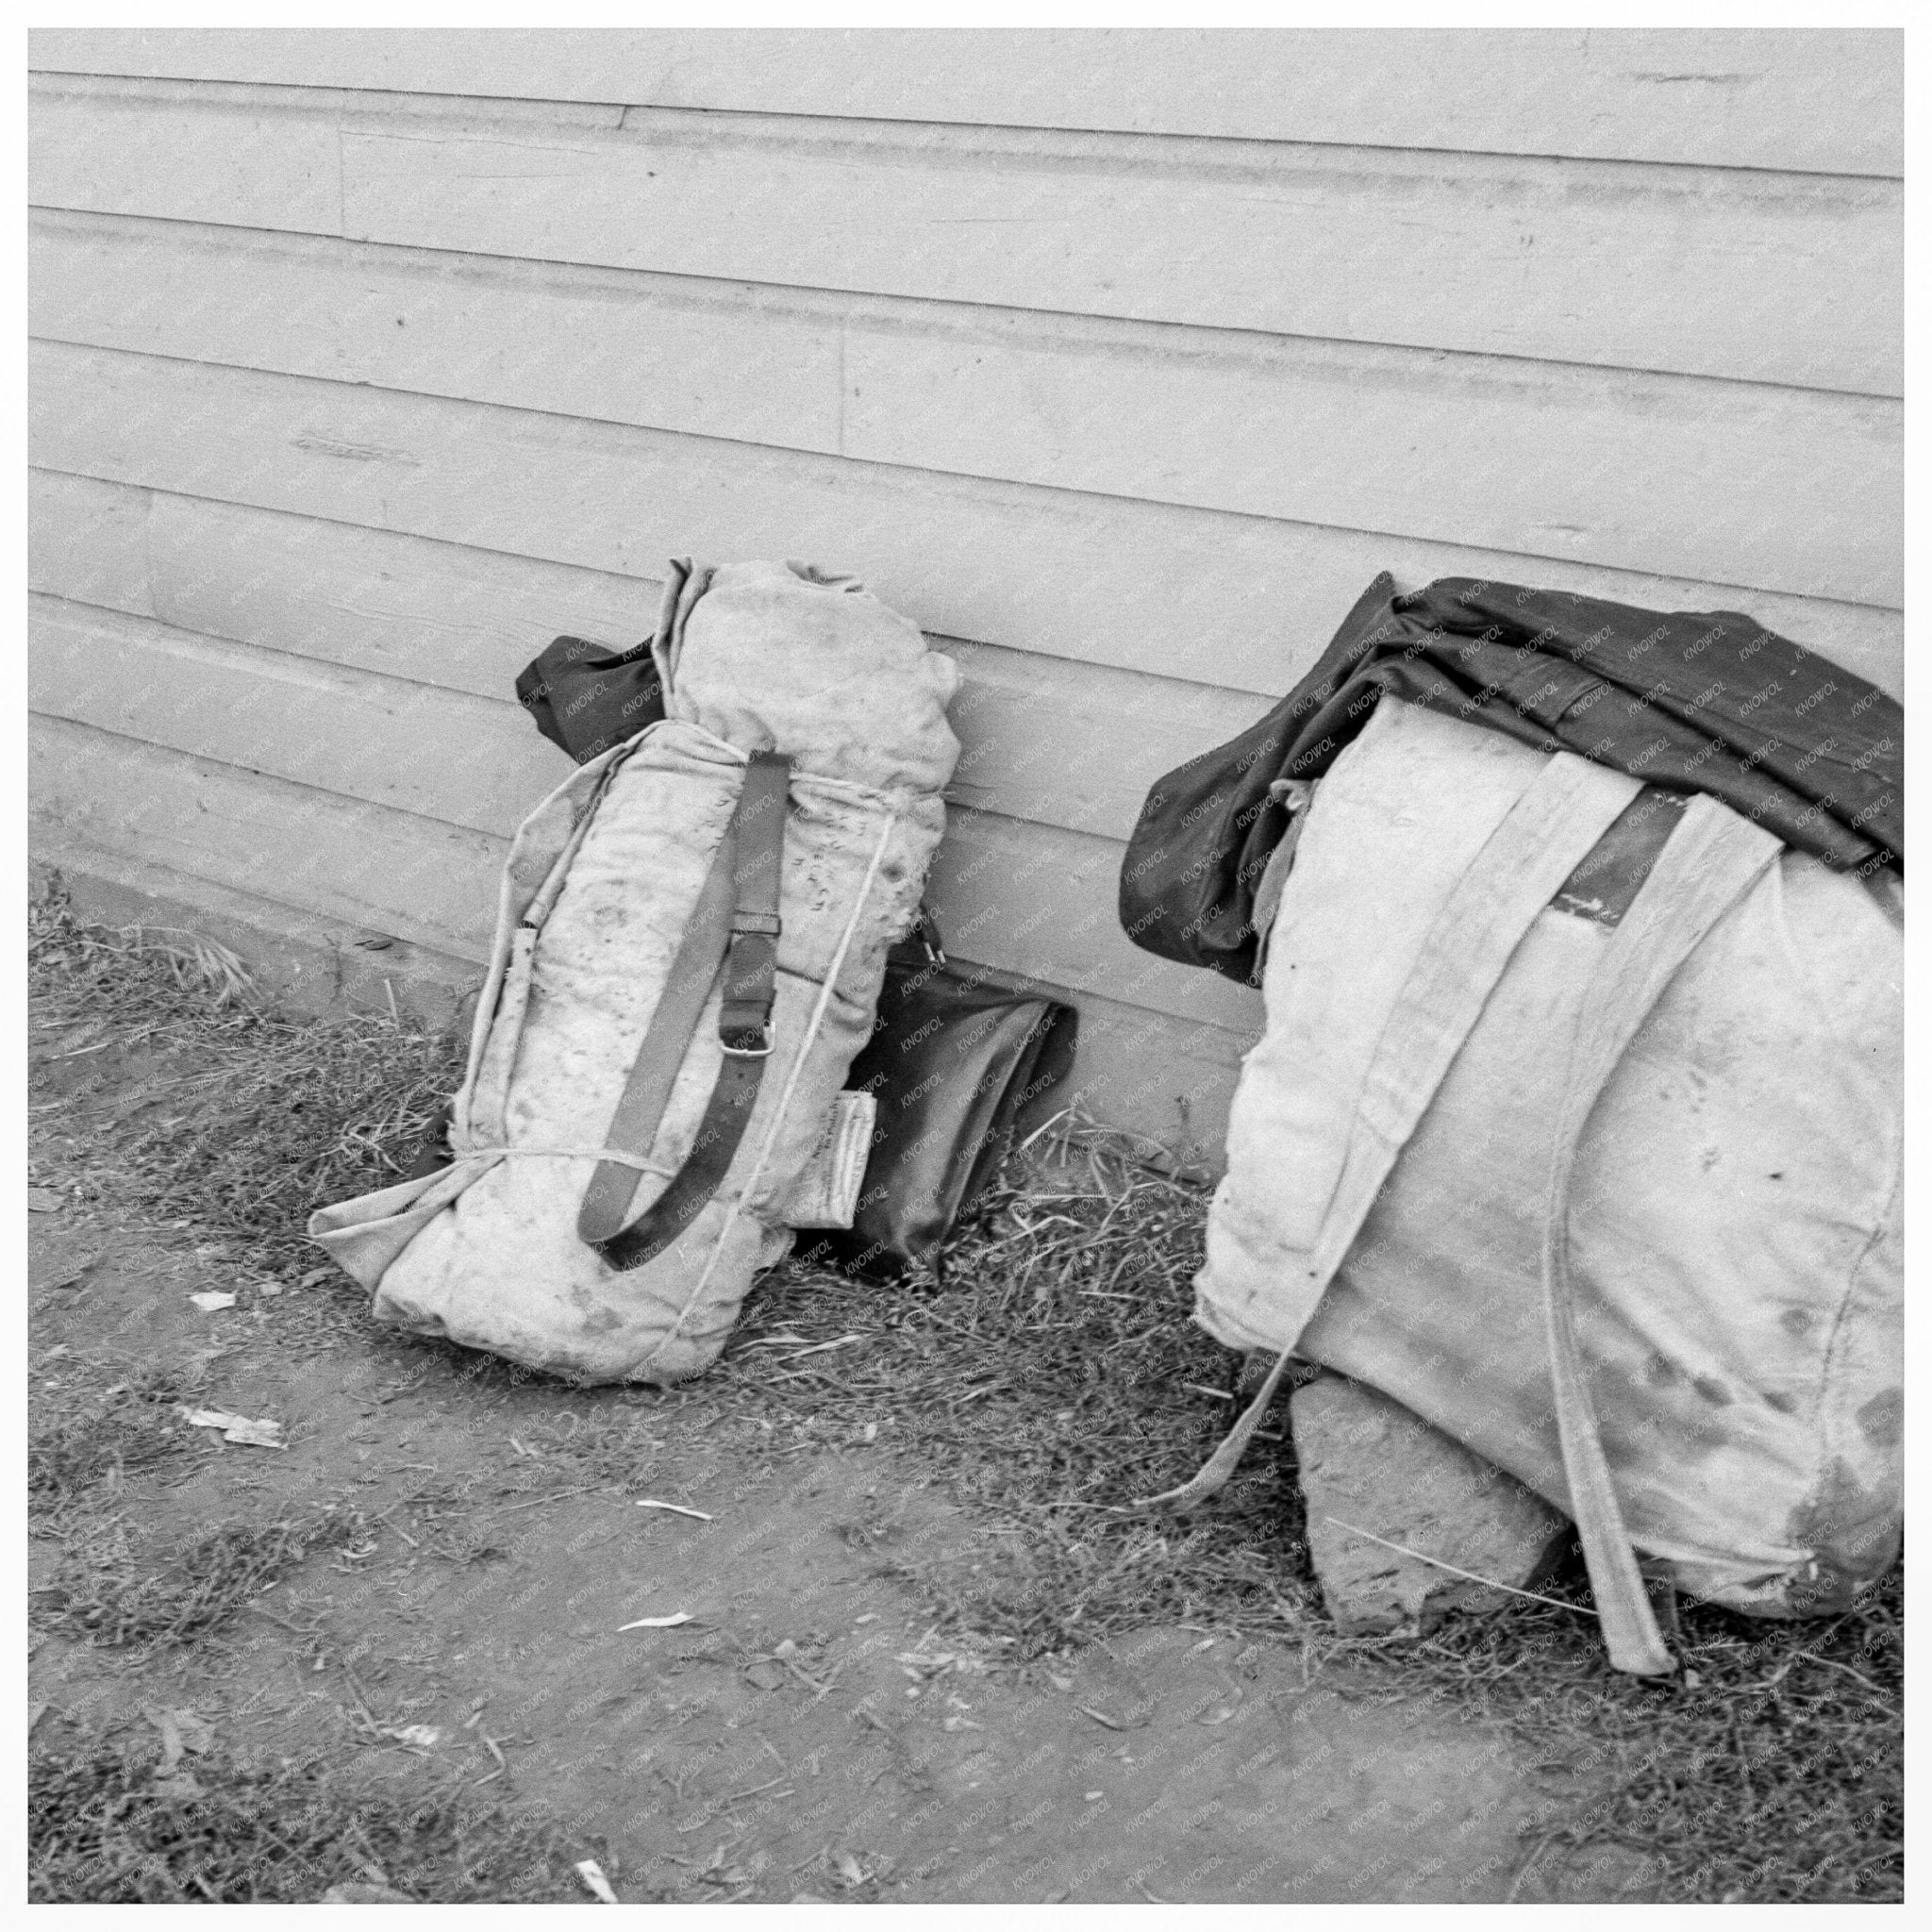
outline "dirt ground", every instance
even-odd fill
[[[154,1064],[109,1043],[75,1050],[71,1034],[38,1049],[33,1099],[29,1365],[40,1412],[116,1400],[142,1376],[191,1391],[185,1402],[148,1401],[154,1455],[117,1466],[33,1544],[38,1628],[31,1666],[36,1747],[71,1736],[160,1740],[163,1722],[245,1767],[317,1758],[379,1767],[401,1793],[428,1781],[543,1814],[577,1857],[597,1857],[621,1900],[1175,1901],[1439,1901],[1643,1896],[1642,1860],[1624,1851],[1547,1881],[1536,1856],[1543,1829],[1588,1795],[1588,1778],[1529,1762],[1507,1727],[1278,1643],[1181,1618],[1016,1664],[994,1640],[945,1637],[918,1577],[994,1564],[1005,1527],[949,1496],[943,1459],[894,1442],[891,1413],[832,1442],[734,1417],[705,1391],[572,1390],[371,1325],[347,1282],[321,1268],[293,1284],[253,1276],[236,1243],[89,1198],[72,1180],[103,1124],[158,1101]],[[181,1638],[97,1641],[136,1587],[221,1527],[321,1523],[306,1554]],[[234,1444],[176,1412],[190,1406],[279,1423],[286,1448]],[[89,1612],[89,1565],[119,1579],[108,1611]],[[190,1298],[212,1290],[236,1301],[206,1311]]]

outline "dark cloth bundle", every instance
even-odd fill
[[[1843,871],[1903,870],[1903,708],[1867,681],[1737,612],[1659,612],[1546,590],[1450,577],[1400,596],[1387,573],[1371,584],[1309,675],[1248,732],[1160,778],[1149,795],[1124,858],[1119,903],[1123,928],[1143,949],[1252,984],[1257,967],[1256,893],[1268,861],[1291,822],[1287,781],[1318,779],[1361,730],[1384,692],[1507,734],[1547,753],[1567,749],[1675,793],[1709,792],[1791,846]]]
[[[665,703],[648,639],[627,651],[613,654],[607,646],[571,636],[559,636],[516,677],[516,694],[541,734],[581,764],[665,717]]]

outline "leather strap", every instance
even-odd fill
[[[1628,1534],[1600,1435],[1576,1334],[1570,1258],[1570,1195],[1578,1146],[1594,1107],[1624,1054],[1677,972],[1715,925],[1756,884],[1783,850],[1777,840],[1708,796],[1694,797],[1604,950],[1585,998],[1570,1054],[1562,1115],[1556,1133],[1544,1223],[1542,1287],[1555,1408],[1568,1491],[1610,1662],[1618,1671],[1654,1676],[1674,1674],[1675,1662],[1660,1632]]]
[[[578,1222],[578,1235],[620,1271],[642,1266],[678,1237],[721,1186],[750,1118],[769,1056],[780,920],[778,910],[791,760],[776,753],[757,753],[749,760],[741,794],[606,1138],[606,1146],[641,1158],[648,1153],[723,955],[723,988],[718,1028],[724,1059],[691,1150],[661,1195],[631,1227],[622,1226],[640,1176],[636,1169],[612,1159],[600,1163],[586,1192]]]
[[[728,943],[734,901],[735,816],[720,843],[603,1142],[607,1147],[642,1155],[649,1151]],[[626,1220],[641,1174],[636,1167],[606,1160],[597,1167],[585,1192],[577,1222],[578,1238],[592,1245],[617,1235]]]

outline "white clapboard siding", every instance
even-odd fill
[[[486,957],[506,843],[496,837],[357,800],[325,786],[305,786],[42,713],[33,719],[29,745],[36,824],[58,858],[63,846],[92,846],[142,855],[192,878],[252,894],[265,902],[327,915],[356,928],[374,927],[458,958]]]
[[[37,470],[28,473],[30,589],[164,622],[175,626],[491,697],[508,697],[516,673],[555,635],[575,635],[621,651],[651,635],[660,602],[661,582],[467,547],[363,526]]]
[[[49,223],[33,288],[34,329],[46,339],[746,440],[877,462],[1572,558],[1857,602],[1902,601],[1902,406],[1889,399],[1700,378],[863,297],[817,296],[305,239],[118,223],[99,234]]]
[[[28,589],[138,616],[156,616],[149,544],[155,500],[154,492],[122,484],[44,471],[28,471]]]
[[[508,840],[535,805],[569,774],[569,761],[538,735],[516,704],[329,664],[313,658],[216,638],[79,604],[35,595],[30,601],[29,701],[34,710],[134,739]]]
[[[1602,30],[40,30],[29,37],[29,64],[49,71],[719,109],[1136,132],[1893,175],[1903,171],[1902,35],[1879,31]]]
[[[659,112],[615,126],[533,125],[529,114],[398,113],[379,95],[324,111],[300,89],[218,102],[183,89],[158,99],[70,87],[40,89],[33,103],[32,193],[46,208],[290,230],[491,256],[1599,364],[1893,394],[1901,391],[1901,183],[1867,178],[1512,158],[809,120]],[[339,130],[340,189],[290,196],[276,174],[332,120]]]
[[[533,730],[513,701],[485,698],[199,634],[55,598],[32,598],[29,704],[36,712],[275,778],[508,841],[529,809],[569,773],[568,761]],[[1205,988],[1198,974],[1135,950],[1120,931],[1114,905],[1127,820],[1109,838],[968,808],[951,814],[945,849],[927,893],[949,941],[965,956],[1135,1005],[1240,1025],[1249,996],[1224,982]]]
[[[657,578],[668,557],[801,557],[855,573],[928,631],[1278,696],[1305,672],[1370,580],[1384,569],[1408,587],[1449,575],[1540,584],[1664,609],[1737,608],[1898,693],[1903,678],[1903,624],[1897,609],[1790,597],[1728,583],[1603,571],[1558,559],[916,473],[577,420],[46,343],[32,356],[30,399],[35,460],[51,471],[396,532],[625,577]],[[532,616],[537,645],[576,622]]]

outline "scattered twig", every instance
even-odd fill
[[[517,1502],[496,1507],[481,1513],[486,1514],[506,1513],[545,1503],[556,1502],[595,1491],[604,1488],[604,1484],[592,1484],[572,1489],[547,1492]]]
[[[1579,1615],[1594,1617],[1597,1613],[1591,1607],[1574,1605],[1501,1583],[1379,1536],[1329,1515],[1324,1520],[1353,1534],[1460,1577],[1509,1594]]]

